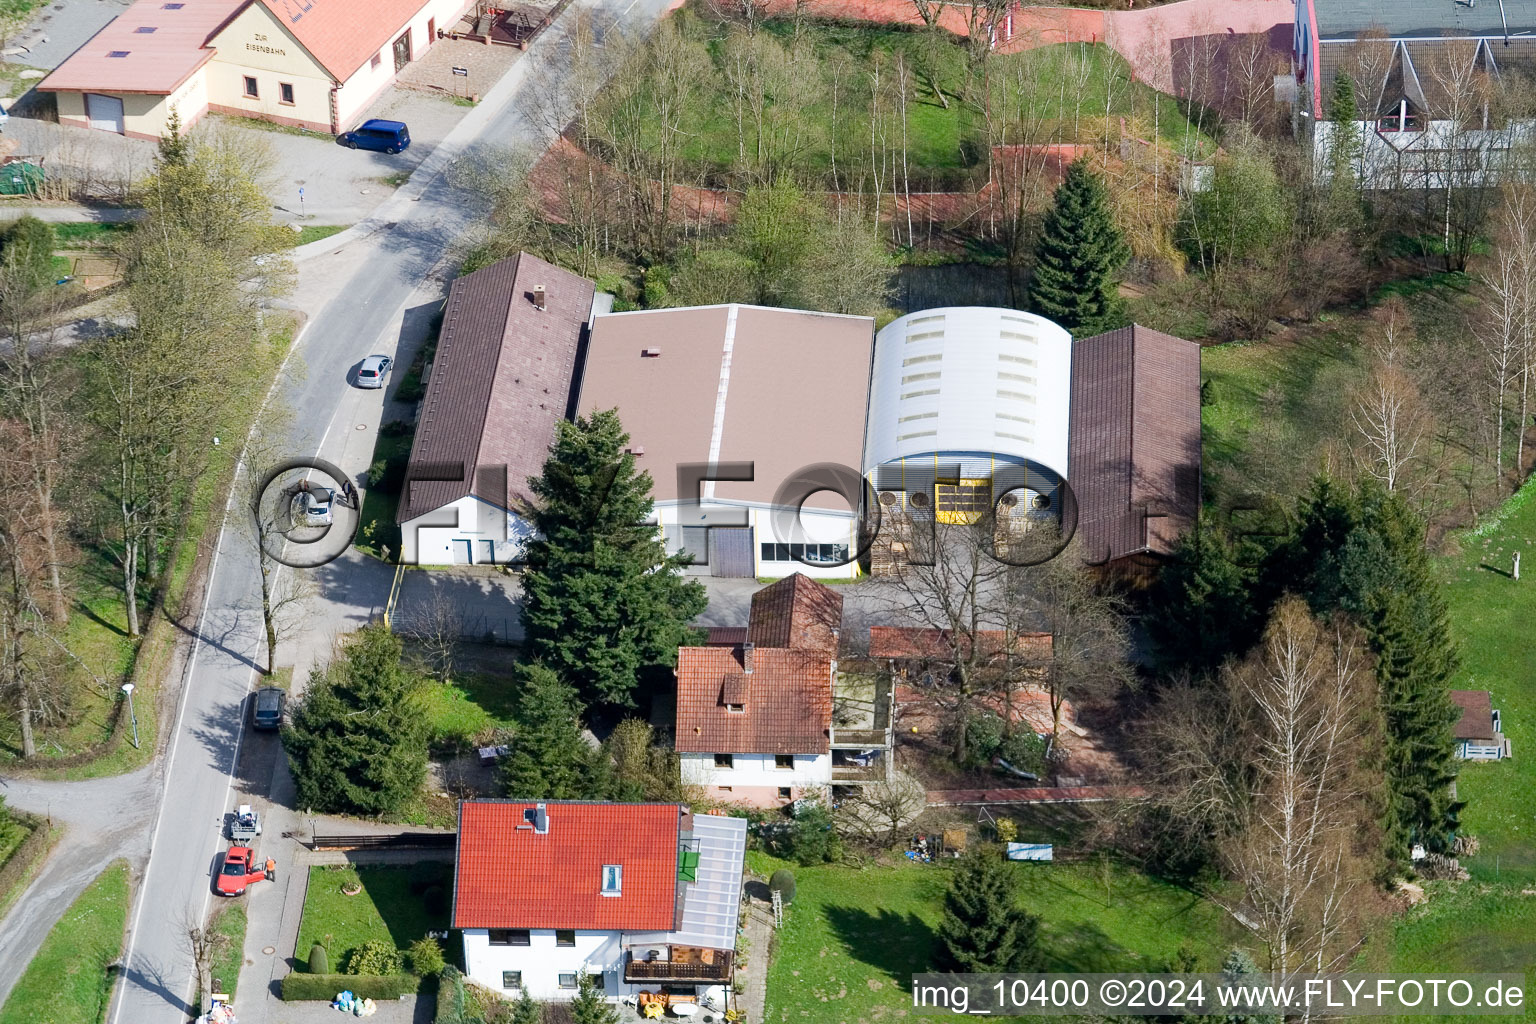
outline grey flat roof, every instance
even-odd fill
[[[1536,29],[1536,0],[1503,0],[1502,7],[1498,0],[1485,0],[1469,5],[1458,0],[1313,0],[1319,39],[1349,37],[1373,27],[1383,29],[1392,37],[1504,36],[1506,19],[1510,34]]]
[[[687,885],[680,922],[674,932],[626,933],[625,942],[637,944],[671,944],[735,950],[748,822],[743,818],[709,815],[694,815],[692,830],[700,855],[695,881]]]

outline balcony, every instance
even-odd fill
[[[879,782],[885,780],[886,772],[884,762],[877,760],[872,765],[840,764],[834,763],[831,768],[831,781],[835,784],[858,784]]]
[[[830,744],[834,748],[869,750],[890,747],[892,743],[891,731],[892,689],[888,677],[839,673],[834,688],[834,708]]]
[[[635,959],[633,952],[626,953],[624,976],[626,983],[671,982],[694,982],[727,983],[732,979],[732,951],[678,947],[671,947],[671,959]]]

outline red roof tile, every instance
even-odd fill
[[[79,48],[36,87],[41,91],[87,91],[113,93],[170,94],[214,55],[208,38],[246,4],[247,0],[188,0],[183,7],[167,11],[162,0],[139,0]],[[109,52],[127,54],[120,57],[108,57]],[[139,28],[153,28],[154,32],[138,32]]]
[[[843,613],[843,597],[841,593],[802,574],[796,573],[756,592],[751,599],[748,639],[759,647],[799,649],[835,657],[838,649],[838,637]]]
[[[546,802],[548,832],[540,835],[524,823],[524,811],[537,807],[535,803],[504,801],[464,801],[460,806],[453,921],[454,928],[670,930],[676,926],[678,836],[682,811],[680,805]],[[603,865],[622,865],[622,895],[601,895]]]
[[[676,748],[679,752],[804,754],[828,752],[832,702],[830,658],[805,651],[755,647],[751,674],[745,672],[741,648],[686,647],[679,650],[676,732]],[[741,713],[727,710],[727,698],[740,697],[744,708]]]
[[[709,626],[707,630],[707,637],[704,646],[719,647],[734,647],[746,642],[748,635],[748,627],[726,626]]]
[[[929,628],[876,626],[870,629],[870,657],[903,660],[947,660],[954,656],[954,647],[949,638],[949,631]],[[1052,638],[1050,633],[1023,633],[1016,635],[1014,642],[1015,655],[1022,658],[1048,658],[1052,649]],[[974,636],[981,643],[985,657],[996,657],[1004,654],[1007,634],[1001,630],[980,630]]]
[[[336,80],[343,82],[402,33],[409,20],[422,9],[423,0],[371,0],[365,5],[353,0],[259,0],[263,5]],[[423,51],[425,40],[413,39],[413,59]]]

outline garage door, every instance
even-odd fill
[[[752,528],[725,528],[717,527],[710,530],[710,561],[713,575],[719,577],[748,578],[756,576],[753,543],[754,532]]]
[[[120,134],[124,133],[124,114],[123,101],[120,97],[86,93],[85,98],[87,116],[91,128],[110,131]]]

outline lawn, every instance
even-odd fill
[[[380,429],[359,515],[360,527],[357,538],[357,546],[366,553],[387,561],[397,559],[401,548],[401,533],[395,518],[414,436],[413,431],[402,433]],[[409,392],[413,378],[419,392],[420,368],[415,363],[407,369],[400,389]],[[389,547],[390,557],[386,559],[382,550]]]
[[[978,102],[964,102],[966,52],[959,41],[947,38],[936,47],[922,33],[855,26],[812,24],[801,27],[803,50],[789,59],[788,79],[803,82],[807,94],[795,120],[800,167],[817,174],[831,171],[834,138],[840,167],[868,147],[868,81],[878,68],[883,81],[893,81],[898,54],[911,77],[907,109],[908,173],[924,181],[978,165],[985,147],[985,121]],[[1153,120],[1153,104],[1159,104],[1157,120],[1163,141],[1176,148],[1191,146],[1209,153],[1214,142],[1192,126],[1176,100],[1134,81],[1129,66],[1107,46],[1073,43],[991,56],[991,80],[1010,91],[1009,110],[1025,95],[1033,105],[1031,120],[1042,127],[1030,140],[1089,143],[1102,137],[1107,119],[1112,136],[1118,138],[1121,116]],[[726,170],[738,159],[739,139],[730,77],[726,25],[686,8],[673,15],[689,44],[705,47],[713,68],[688,120],[689,136],[682,153],[687,161]],[[761,31],[790,47],[795,27],[788,20],[769,20]],[[833,68],[842,68],[833,87]],[[751,128],[745,145],[753,145]]]
[[[342,971],[347,953],[373,938],[388,941],[403,949],[430,930],[448,928],[452,878],[450,863],[426,861],[410,867],[311,867],[295,953],[296,958],[307,962],[310,949],[317,942],[326,947],[332,971]],[[427,909],[427,889],[435,887],[442,896],[434,914]],[[343,886],[358,882],[364,887],[360,894],[349,896],[342,892]]]
[[[327,238],[346,230],[346,225],[304,225],[295,237],[295,247]]]
[[[212,922],[213,929],[224,941],[214,958],[211,971],[213,992],[227,994],[233,1000],[236,994],[239,974],[244,962],[244,946],[247,923],[247,914],[243,902],[235,902],[224,905]]]
[[[867,1022],[906,1019],[910,1008],[910,976],[931,966],[933,939],[950,873],[944,866],[907,864],[899,867],[794,867],[798,891],[778,935],[768,979],[768,1021]],[[1020,877],[1023,905],[1040,917],[1048,971],[1157,971],[1166,968],[1183,946],[1194,953],[1203,969],[1214,969],[1239,937],[1237,928],[1218,908],[1188,891],[1156,881],[1118,863],[1012,864]],[[751,853],[748,866],[763,877],[784,863],[760,853]]]
[[[133,223],[79,222],[65,222],[52,225],[59,247],[73,249],[109,246],[118,238],[132,230]]]
[[[1457,785],[1459,797],[1467,803],[1461,818],[1464,832],[1477,836],[1482,844],[1479,855],[1462,861],[1478,880],[1536,883],[1536,646],[1526,631],[1536,615],[1536,581],[1514,581],[1507,575],[1514,550],[1524,552],[1526,565],[1536,566],[1536,484],[1529,483],[1481,527],[1456,536],[1461,553],[1441,561],[1452,630],[1459,647],[1462,665],[1453,685],[1459,689],[1486,689],[1490,692],[1515,756],[1498,762],[1464,763]]]
[[[109,1000],[112,980],[108,967],[120,957],[129,902],[129,871],[127,863],[119,860],[107,868],[75,901],[45,939],[42,946],[0,1011],[0,1024],[95,1024],[103,1018]]]
[[[517,692],[516,684],[507,679],[479,673],[457,673],[455,681],[446,685],[430,679],[422,688],[421,698],[429,725],[429,741],[434,750],[461,750],[490,739],[495,732],[513,729]]]

